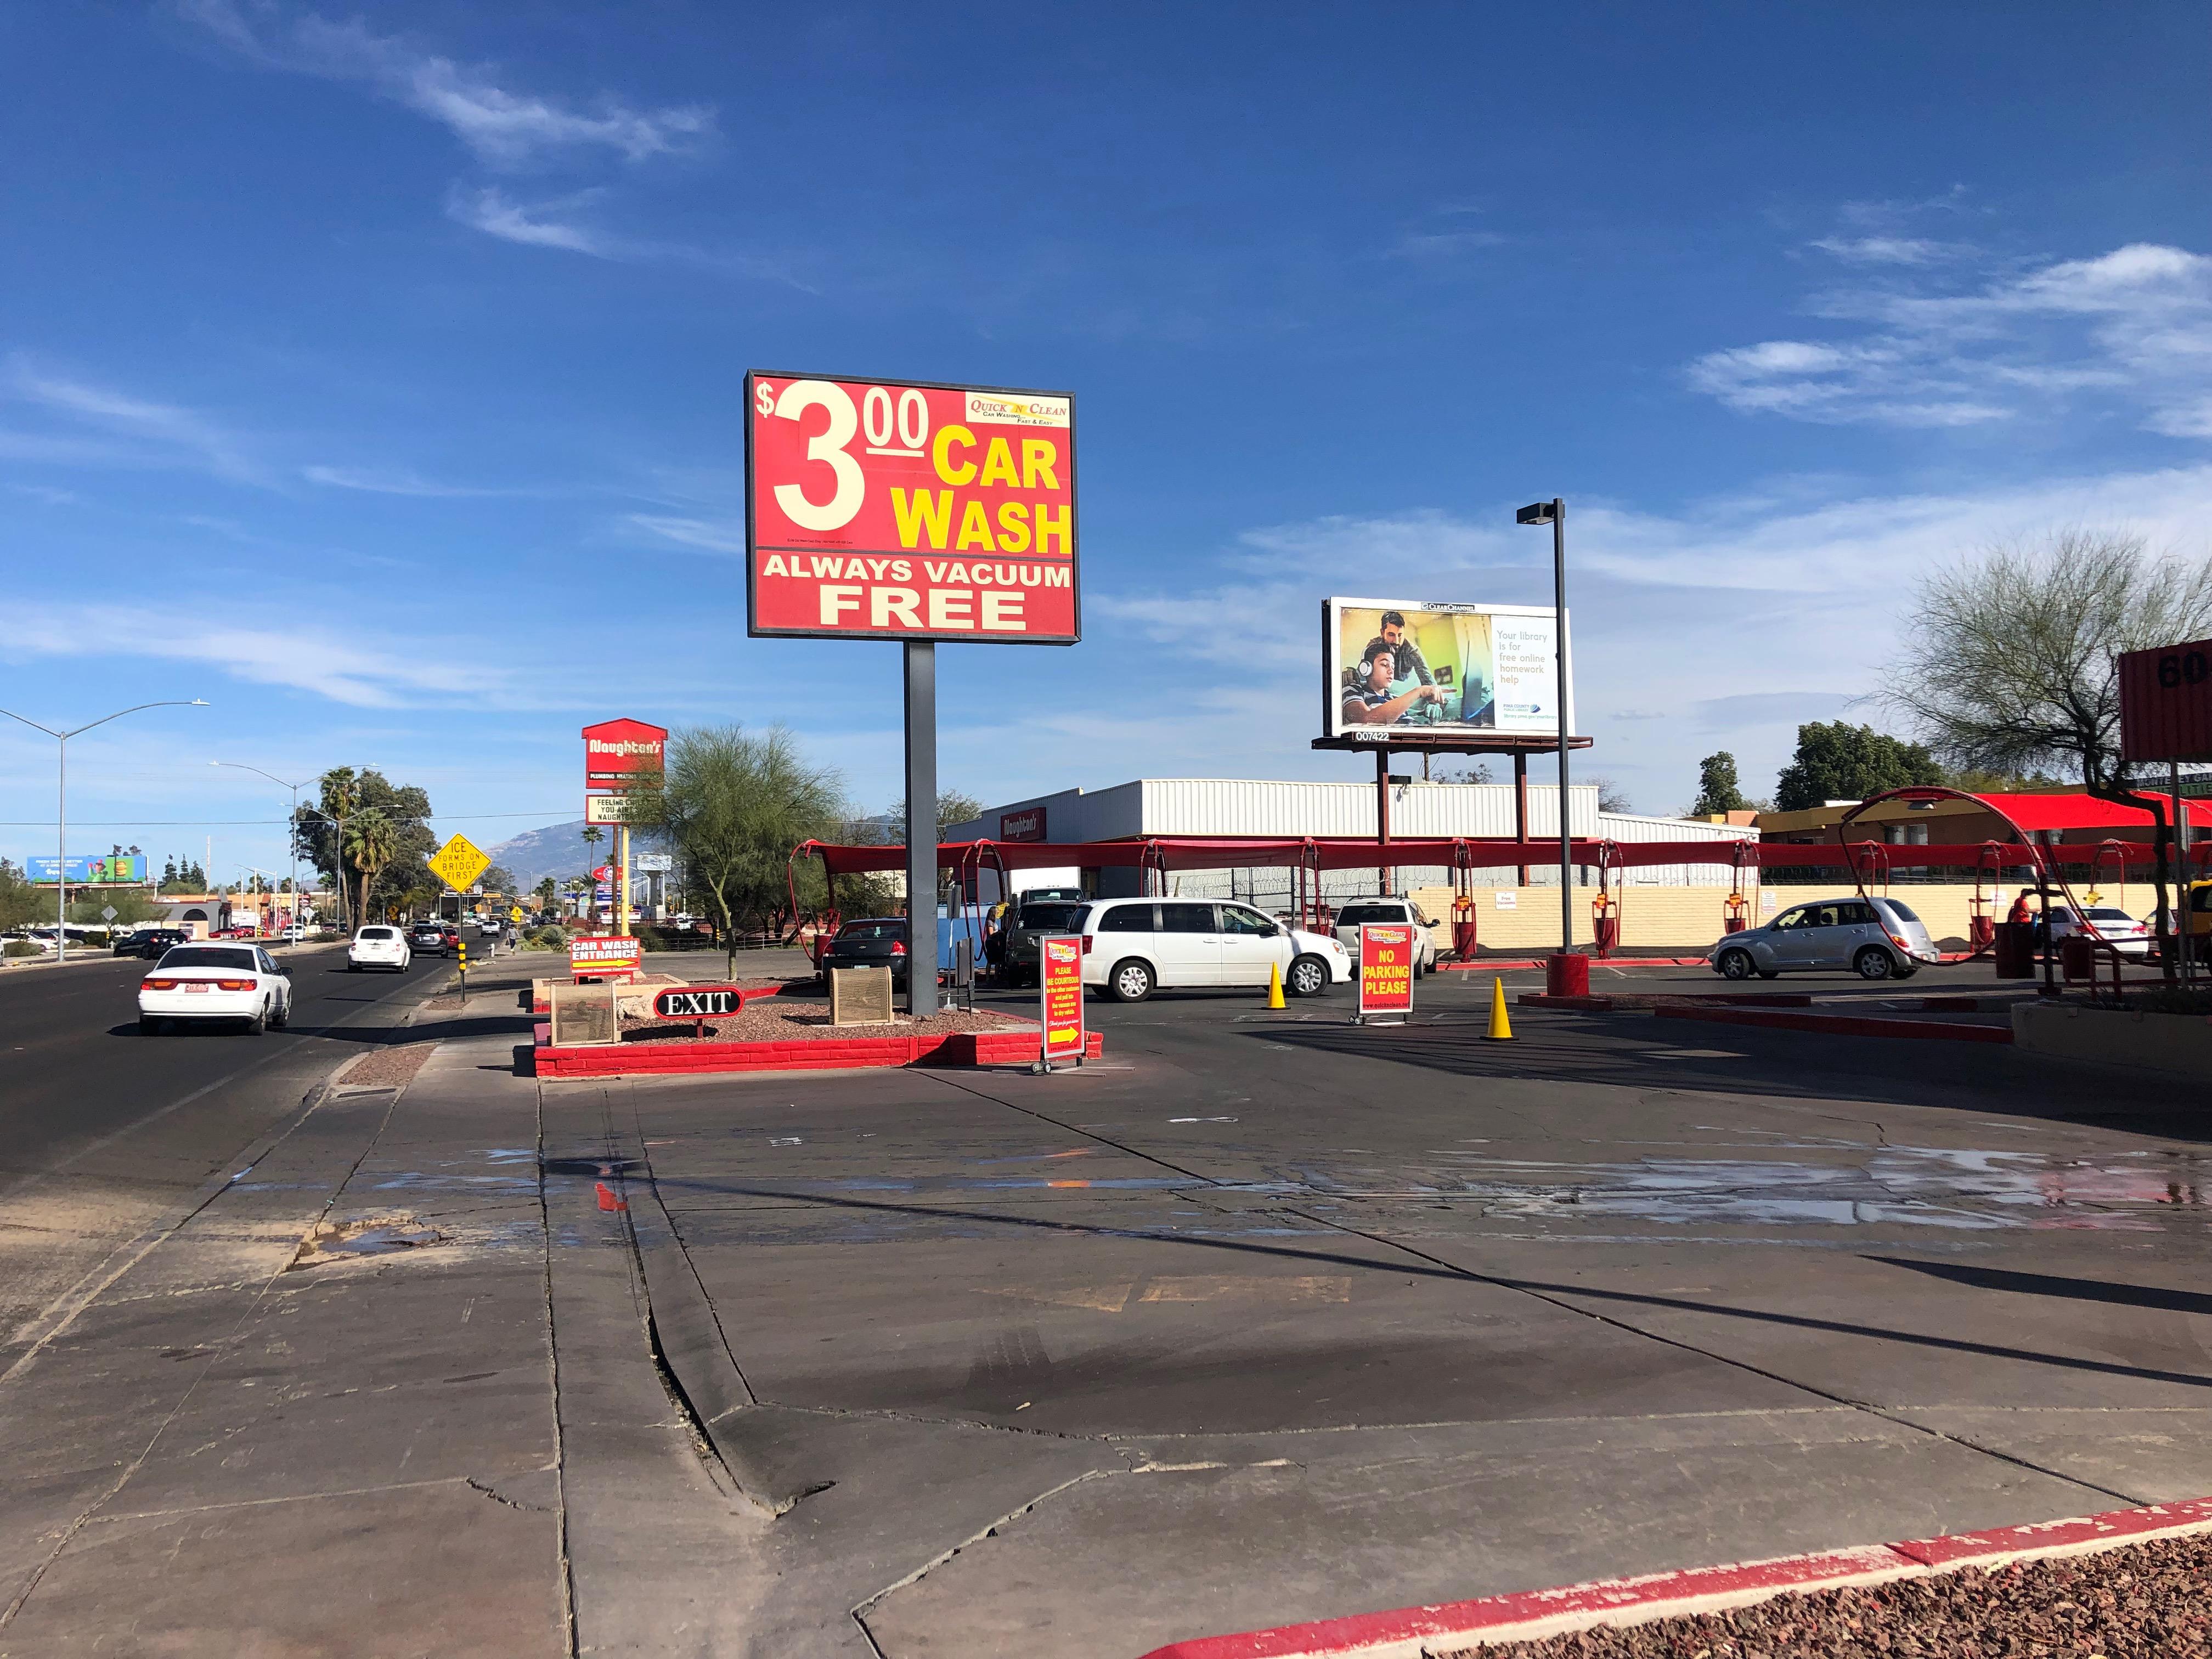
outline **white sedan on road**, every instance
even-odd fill
[[[378,968],[403,972],[410,963],[412,953],[404,931],[394,926],[370,925],[358,929],[347,950],[348,971],[360,971],[367,968]]]
[[[240,1021],[252,1035],[288,1025],[293,1000],[292,981],[266,950],[251,944],[188,944],[170,948],[143,979],[137,994],[141,1031],[150,1035],[174,1024],[222,1020]]]

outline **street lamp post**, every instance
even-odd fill
[[[58,772],[57,965],[66,962],[66,744],[70,738],[126,714],[160,706],[209,706],[204,699],[161,700],[125,708],[66,732],[52,729],[10,710],[0,709],[1,713],[58,739]]]
[[[1533,503],[1518,510],[1516,521],[1522,525],[1550,525],[1553,532],[1557,687],[1555,701],[1559,730],[1558,767],[1558,801],[1563,956],[1571,951],[1573,929],[1569,793],[1569,696],[1570,672],[1565,573],[1564,500],[1557,497],[1547,502]]]
[[[299,921],[300,892],[297,877],[297,819],[299,813],[298,793],[307,783],[290,783],[258,768],[244,763],[210,761],[210,766],[249,770],[291,791],[292,810],[288,823],[288,845],[290,850],[291,914],[295,924]],[[295,946],[297,942],[288,939],[286,944]]]

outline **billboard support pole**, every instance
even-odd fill
[[[1515,836],[1516,842],[1525,846],[1528,838],[1528,762],[1525,751],[1516,750],[1512,757],[1514,780]],[[1516,886],[1525,888],[1529,884],[1529,867],[1523,863],[1516,869]]]
[[[1376,749],[1376,799],[1378,855],[1381,849],[1387,848],[1390,839],[1390,811],[1389,768],[1389,750],[1387,745]],[[1378,892],[1386,897],[1391,891],[1390,871],[1387,864],[1377,864]]]
[[[910,641],[903,642],[904,715],[908,961],[906,1011],[909,1016],[926,1017],[936,1013],[937,776],[934,641]]]
[[[1560,858],[1562,954],[1572,951],[1572,902],[1569,781],[1570,769],[1569,684],[1570,672],[1565,568],[1564,499],[1554,498],[1551,504],[1551,519],[1554,534],[1554,566],[1559,763],[1559,831]]]

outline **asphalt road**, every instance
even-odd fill
[[[731,1562],[732,1593],[753,1596],[762,1651],[1126,1658],[1179,1637],[1639,1571],[2057,1516],[2212,1492],[2212,1302],[2199,1291],[2212,1170],[2194,1103],[2007,1048],[1515,1008],[1516,1042],[1485,1041],[1487,975],[1425,980],[1412,1025],[1354,1028],[1347,988],[1271,1013],[1252,993],[1165,994],[1141,1005],[1087,1004],[1105,1060],[1057,1076],[915,1071],[543,1085],[544,1097],[628,1121],[753,1403],[712,1423],[732,1462],[788,1514]],[[1853,1001],[1999,990],[1985,963],[1871,988],[1843,975],[1779,982]]]
[[[135,987],[149,965],[131,957],[55,968],[17,969],[0,975],[0,1105],[7,1131],[0,1141],[0,1371],[39,1330],[44,1316],[148,1229],[161,1224],[236,1154],[299,1106],[303,1096],[353,1049],[386,1041],[407,1000],[447,965],[434,958],[398,975],[347,973],[340,948],[303,947],[292,959],[295,1002],[290,1028],[254,1037],[228,1028],[144,1037],[137,1030]]]

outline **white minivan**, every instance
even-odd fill
[[[347,950],[347,969],[356,972],[373,968],[397,972],[405,970],[410,964],[412,952],[401,929],[392,926],[373,925],[359,927]]]
[[[1073,930],[1082,937],[1083,983],[1121,1001],[1140,1001],[1158,988],[1267,986],[1273,968],[1291,995],[1311,996],[1352,978],[1352,958],[1334,938],[1296,929],[1243,904],[1167,898],[1091,900]]]

